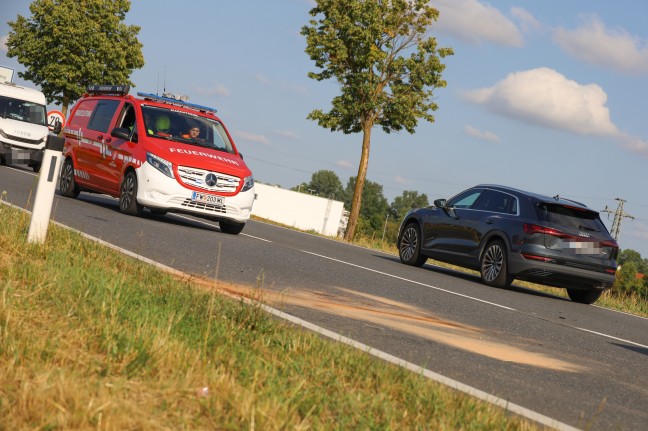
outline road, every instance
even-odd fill
[[[245,286],[257,286],[266,301],[274,307],[325,328],[574,427],[592,430],[644,430],[648,425],[648,319],[613,311],[600,307],[577,304],[565,299],[519,287],[500,289],[483,286],[476,277],[427,264],[422,268],[404,266],[394,256],[251,220],[238,237],[221,233],[216,222],[178,215],[132,217],[121,214],[114,199],[102,195],[82,193],[77,200],[55,196],[51,217],[58,222],[184,272]],[[0,166],[0,190],[6,201],[29,210],[35,194],[36,176],[26,169]]]

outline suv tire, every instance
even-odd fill
[[[507,250],[503,241],[499,240],[494,240],[488,244],[482,255],[480,263],[480,271],[482,282],[490,286],[504,288],[509,287],[513,279],[508,273],[507,254]]]
[[[428,258],[420,253],[422,238],[418,224],[414,222],[407,225],[399,239],[398,245],[400,261],[406,264],[419,267],[424,265]]]
[[[585,304],[592,304],[597,301],[603,292],[603,290],[597,289],[593,289],[585,290],[579,289],[567,288],[567,292],[570,299],[574,302]]]

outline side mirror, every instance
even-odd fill
[[[114,128],[113,130],[112,128],[110,135],[117,138],[129,141],[131,138],[130,134],[131,134],[130,130],[127,128]]]
[[[50,125],[49,128],[52,133],[56,135],[58,135],[60,134],[62,129],[62,125],[61,121],[57,118],[56,118],[53,125]]]
[[[447,200],[445,199],[438,199],[433,202],[435,206],[439,208],[443,208],[446,206]]]
[[[242,160],[243,158],[243,154],[239,152],[239,156]]]

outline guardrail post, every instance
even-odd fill
[[[27,238],[29,242],[44,243],[47,233],[56,186],[57,181],[61,164],[62,154],[65,138],[50,134],[48,136],[40,171],[30,225]]]

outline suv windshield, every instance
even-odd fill
[[[187,113],[169,109],[149,106],[142,106],[146,135],[191,144],[203,147],[226,152],[231,154],[235,154],[234,148],[224,128],[221,123],[215,120]]]
[[[45,106],[32,102],[11,98],[0,96],[0,115],[2,118],[6,118],[44,126],[46,125],[46,115]]]
[[[560,225],[577,229],[598,232],[606,232],[607,230],[601,221],[597,212],[589,210],[564,205],[542,202],[537,205],[539,217],[543,220]]]

